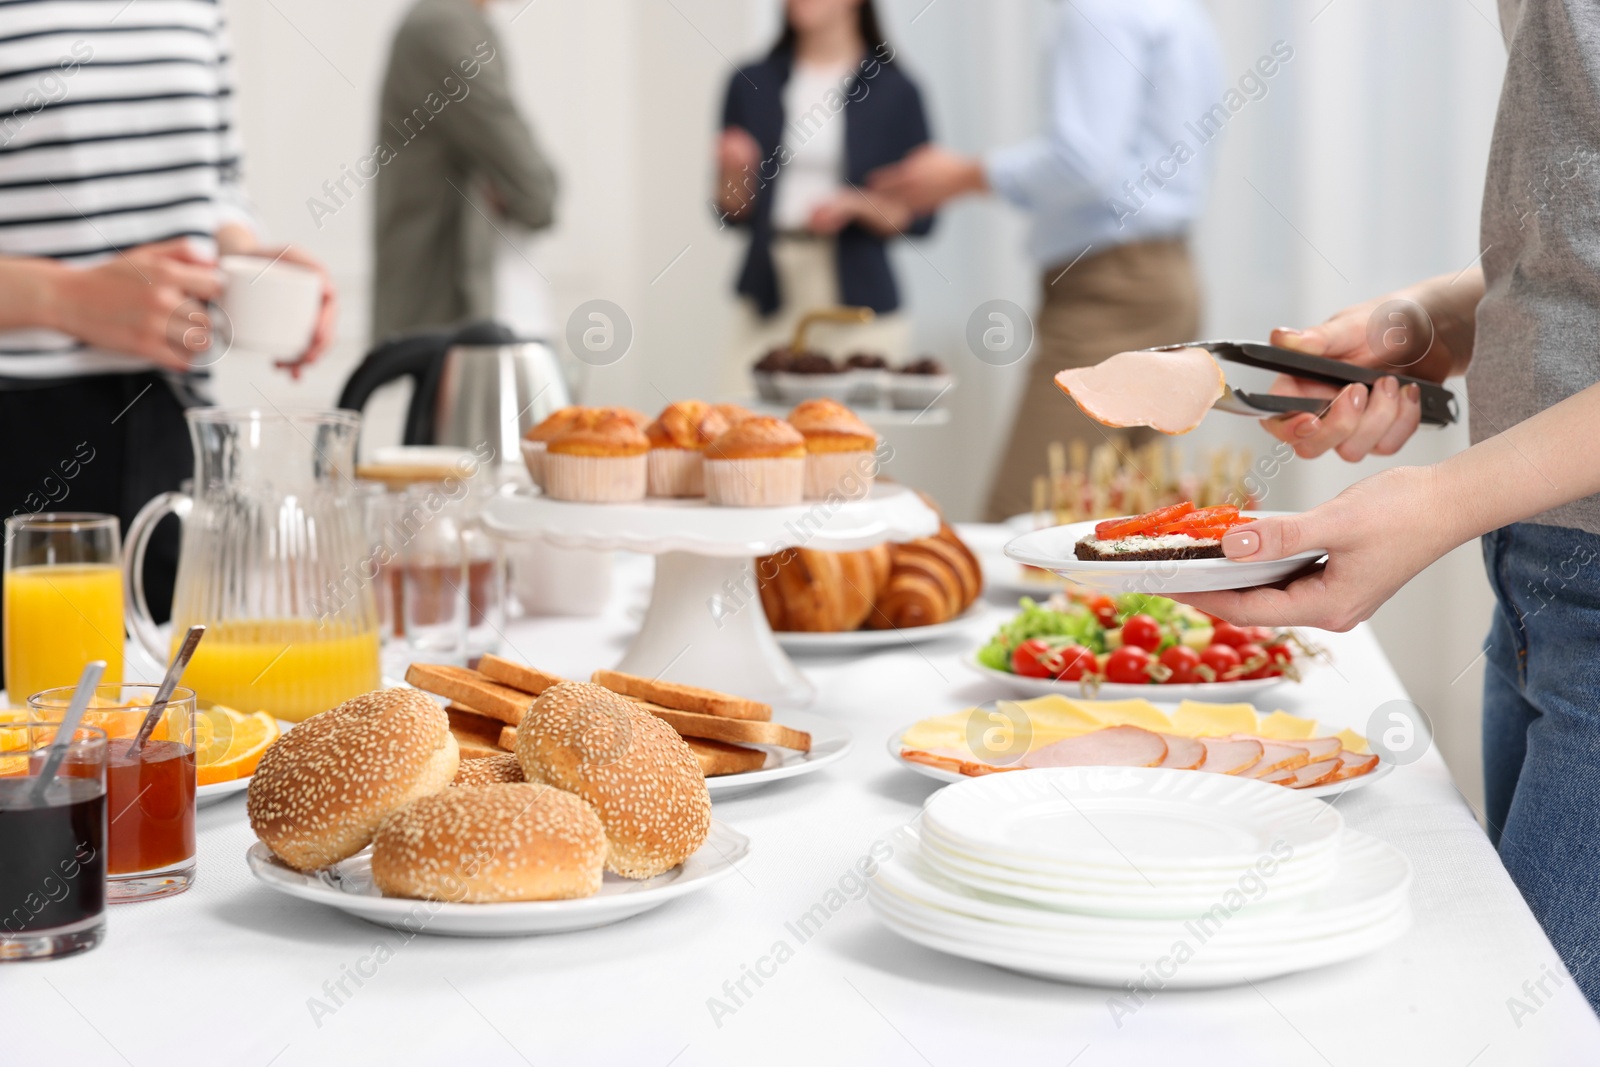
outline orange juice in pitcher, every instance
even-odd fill
[[[177,513],[185,524],[173,599],[172,634],[182,636],[190,625],[205,624],[207,631],[183,677],[202,705],[218,704],[298,722],[379,686],[379,628],[372,582],[377,566],[369,557],[354,477],[358,416],[349,412],[296,412],[203,408],[186,412],[196,457],[194,494],[168,493],[151,500],[130,525],[124,564],[130,588],[129,629],[159,661],[171,655],[148,614],[139,577],[149,533],[164,514]]]
[[[297,722],[380,686],[378,631],[323,633],[315,620],[289,620],[226,621],[209,626],[183,677],[202,704],[219,704],[246,711],[267,710],[279,718]]]

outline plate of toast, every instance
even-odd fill
[[[820,715],[785,710],[775,722],[771,705],[718,691],[601,669],[588,680],[630,699],[675,729],[697,756],[713,801],[748,792],[780,780],[814,772],[841,760],[852,748],[852,734],[841,725]],[[413,664],[406,673],[407,683],[449,701],[446,709],[463,761],[503,756],[515,749],[517,729],[534,700],[545,690],[568,679],[493,655],[484,655],[475,669],[440,664]]]

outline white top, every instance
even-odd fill
[[[844,169],[845,92],[853,64],[815,65],[796,62],[783,91],[785,123],[782,145],[789,155],[775,186],[772,222],[778,232],[807,230],[813,209],[836,196],[842,184]]]
[[[239,180],[239,140],[234,118],[232,65],[219,4],[205,0],[151,0],[137,4],[48,0],[5,6],[5,26],[0,32],[0,256],[48,257],[75,267],[89,267],[116,257],[117,250],[187,236],[202,253],[211,253],[216,229],[227,221],[249,221]],[[150,363],[94,348],[55,330],[26,329],[0,332],[0,377],[35,378],[150,370]]]
[[[184,896],[110,908],[108,939],[90,954],[50,964],[2,965],[7,1021],[3,1062],[97,1065],[289,1064],[574,1063],[749,1067],[753,1064],[1067,1064],[1182,1064],[1186,1067],[1385,1067],[1392,1064],[1537,1067],[1600,1062],[1600,1026],[1511,882],[1436,752],[1337,802],[1348,825],[1402,849],[1415,867],[1413,930],[1372,957],[1277,980],[1202,993],[1158,992],[1132,1014],[1112,990],[1038,981],[923,949],[886,930],[867,905],[861,872],[894,851],[895,834],[939,785],[896,766],[877,742],[921,716],[946,714],[992,694],[969,680],[959,661],[1015,610],[987,600],[962,641],[860,655],[808,656],[804,666],[822,695],[812,711],[848,724],[859,744],[830,770],[715,805],[715,818],[751,837],[751,854],[731,879],[643,916],[581,933],[494,941],[403,935],[259,887],[245,866],[252,840],[241,795],[198,812],[199,880]],[[507,654],[573,679],[614,663],[652,573],[648,559],[623,556],[612,601],[600,619],[556,618],[510,624]],[[1406,694],[1366,625],[1346,634],[1315,634],[1335,658],[1275,692],[1269,706],[1364,730],[1373,707]],[[151,1004],[169,1005],[208,998],[178,1026],[149,1026]]]

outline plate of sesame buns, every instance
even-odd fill
[[[726,878],[750,849],[747,837],[711,819],[711,802],[698,757],[676,730],[634,701],[600,685],[561,681],[529,701],[513,751],[487,760],[464,760],[446,709],[419,688],[379,689],[308,720],[267,749],[250,783],[247,811],[258,840],[247,852],[248,868],[267,887],[408,932],[477,937],[518,936],[583,929],[625,919]]]

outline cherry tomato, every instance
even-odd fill
[[[1240,666],[1242,661],[1239,652],[1229,645],[1214,643],[1201,652],[1201,663],[1213,672],[1217,681],[1227,680],[1226,675]]]
[[[1293,648],[1287,642],[1277,642],[1265,645],[1265,649],[1274,664],[1278,665],[1292,663],[1294,659]]]
[[[1149,684],[1151,659],[1149,652],[1139,646],[1125,646],[1110,653],[1105,666],[1105,673],[1108,681],[1121,684]]]
[[[1244,629],[1227,622],[1218,622],[1213,629],[1212,640],[1212,645],[1222,645],[1236,648],[1251,641],[1251,635]]]
[[[1170,670],[1171,674],[1167,680],[1167,684],[1192,684],[1201,680],[1195,673],[1195,668],[1202,663],[1201,655],[1193,649],[1183,645],[1173,645],[1162,652],[1159,658],[1160,664]]]
[[[1049,678],[1071,681],[1079,680],[1086,672],[1094,671],[1096,665],[1095,655],[1089,648],[1079,645],[1054,646],[1041,637],[1023,641],[1013,652],[1011,663],[1013,672],[1026,677]]]
[[[1101,626],[1108,628],[1116,628],[1118,615],[1115,603],[1110,596],[1100,595],[1089,600],[1087,604]]]
[[[1252,642],[1239,646],[1236,650],[1247,670],[1240,677],[1249,680],[1255,680],[1270,676],[1272,660],[1262,645]]]
[[[1123,623],[1122,632],[1123,646],[1136,646],[1153,653],[1159,647],[1164,636],[1159,623],[1147,614],[1140,613],[1129,616]]]
[[[1082,678],[1084,674],[1094,672],[1097,667],[1096,657],[1092,650],[1084,646],[1073,644],[1055,650],[1054,658],[1048,659],[1046,663],[1055,668],[1055,677],[1060,680],[1069,681],[1076,681]]]
[[[1011,666],[1014,673],[1025,677],[1046,678],[1051,677],[1051,672],[1042,660],[1051,653],[1050,647],[1041,639],[1034,638],[1023,641],[1015,648],[1011,657]]]
[[[1249,634],[1251,641],[1258,644],[1265,645],[1274,640],[1276,636],[1275,632],[1271,627],[1261,626],[1245,627],[1245,632]]]

